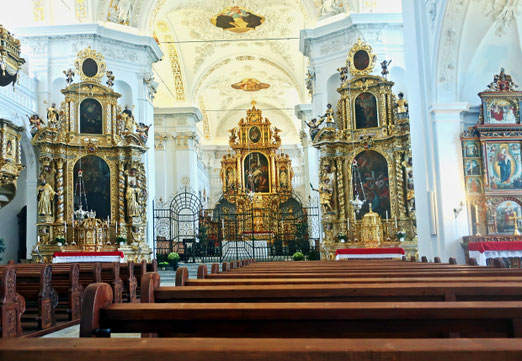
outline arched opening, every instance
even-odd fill
[[[92,155],[88,155],[79,159],[74,166],[74,210],[79,209],[81,201],[83,210],[92,210],[96,212],[96,218],[105,219],[110,215],[110,170],[108,165],[102,158]],[[83,182],[78,182],[78,176],[80,169],[82,173]]]
[[[358,174],[354,174],[354,199],[358,195],[361,200],[365,200],[364,204],[357,218],[361,219],[369,210],[370,203],[373,211],[379,214],[384,220],[386,215],[390,216],[390,195],[389,184],[388,165],[384,156],[377,152],[372,150],[365,150],[358,154],[355,158],[357,165]]]
[[[103,125],[102,106],[97,100],[90,98],[83,100],[80,106],[80,133],[95,134],[103,134]]]

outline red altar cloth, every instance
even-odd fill
[[[469,251],[478,251],[483,254],[485,251],[518,251],[522,250],[522,241],[501,241],[497,242],[491,241],[493,242],[478,242],[468,243],[468,247]]]
[[[110,252],[55,252],[52,257],[89,257],[108,256],[118,256],[122,259],[124,257],[124,253],[120,251],[114,251]]]
[[[404,255],[405,253],[404,249],[399,247],[393,247],[391,248],[364,248],[342,249],[337,249],[336,252],[336,256],[340,254],[350,254],[354,255],[361,254],[400,254]]]

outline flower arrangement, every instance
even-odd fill
[[[57,236],[53,241],[53,242],[56,246],[61,247],[65,242],[65,238],[62,236]]]
[[[347,242],[348,238],[346,234],[339,232],[341,233],[338,233],[337,237],[339,242]]]
[[[305,259],[305,257],[303,253],[299,252],[295,252],[292,257],[293,257],[294,262],[295,261],[304,261]]]
[[[406,235],[407,234],[403,231],[398,231],[396,234],[396,236],[397,240],[402,241],[403,241]]]
[[[165,261],[161,262],[159,262],[158,266],[163,270],[165,270],[167,266],[168,268],[169,264],[169,263]]]
[[[127,239],[126,238],[121,236],[117,236],[116,239],[116,243],[122,246],[126,244],[127,243]]]

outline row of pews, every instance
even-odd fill
[[[112,302],[116,303],[127,302],[137,302],[141,292],[141,279],[148,271],[157,272],[157,262],[148,263],[144,261],[140,263],[76,263],[50,264],[10,264],[0,267],[0,324],[2,337],[30,336],[35,337],[78,323],[81,316],[81,309],[84,291],[90,284],[102,282],[110,286],[112,293]]]
[[[36,339],[20,338],[0,341],[0,360],[93,360],[102,361],[115,359],[148,360],[154,357],[171,357],[188,361],[208,359],[217,360],[396,360],[522,360],[522,270],[436,263],[377,260],[330,262],[284,262],[256,263],[253,259],[232,262],[199,267],[197,279],[189,279],[187,269],[181,266],[176,272],[176,287],[162,287],[158,272],[145,272],[141,279],[141,303],[114,303],[114,287],[109,283],[101,282],[87,285],[83,298],[79,339]],[[142,334],[138,342],[134,339],[109,338],[115,333]]]

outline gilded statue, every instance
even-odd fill
[[[38,188],[38,214],[46,216],[52,216],[52,202],[54,197],[56,193],[53,189],[50,184],[45,181],[45,179],[42,179]]]
[[[140,216],[139,211],[139,205],[138,198],[140,194],[140,189],[136,186],[134,182],[131,182],[129,186],[127,188],[126,194],[127,206],[128,216],[131,217],[136,217]]]
[[[312,184],[310,184],[311,188],[315,191],[319,193],[321,206],[322,206],[322,212],[326,214],[327,213],[333,213],[332,201],[333,193],[333,186],[329,177],[325,176],[322,178],[318,189],[315,189]]]
[[[327,110],[326,110],[324,115],[320,116],[321,123],[326,120],[327,126],[331,127],[335,121],[333,114],[334,112],[331,104],[327,104]]]
[[[401,91],[398,95],[398,99],[396,102],[397,113],[400,115],[402,115],[408,113],[408,103],[405,98],[404,100],[404,95]],[[401,118],[401,116],[398,117]]]
[[[309,122],[304,121],[306,122],[305,123],[310,129],[310,136],[312,141],[314,141],[315,138],[319,131],[319,128],[322,123],[323,123],[324,119],[316,120],[318,119],[314,118]]]
[[[52,103],[52,106],[47,109],[47,115],[48,125],[53,128],[56,128],[57,125],[59,120],[59,112],[57,108],[55,103]]]
[[[124,129],[127,132],[132,133],[134,132],[136,127],[136,123],[132,112],[128,107],[129,106],[125,106],[125,108],[122,113],[121,117],[123,121]]]

